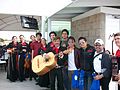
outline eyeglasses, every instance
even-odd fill
[[[85,42],[80,42],[79,45],[85,44]]]
[[[93,45],[96,46],[102,46],[99,44],[95,44],[97,45]]]

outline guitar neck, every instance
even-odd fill
[[[72,52],[72,49],[66,49],[68,50],[60,51],[64,54],[67,54]],[[59,56],[60,52],[59,53],[55,54],[55,57]]]

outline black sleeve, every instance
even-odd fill
[[[112,74],[112,62],[110,57],[111,56],[107,54],[103,54],[103,68],[107,69],[103,72],[103,76],[106,77],[110,77]]]

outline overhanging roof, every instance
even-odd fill
[[[11,0],[13,1],[9,0],[0,0],[0,13],[3,14],[8,14],[23,15],[30,15],[45,16],[50,16],[54,14],[56,12],[60,10],[72,2],[72,0]]]
[[[9,30],[15,31],[16,29],[16,31],[20,30],[21,32],[21,30],[26,31],[31,31],[21,27],[21,22],[20,17],[21,15],[26,16],[30,16],[28,17],[34,16],[34,18],[36,18],[38,22],[41,22],[41,17],[39,16],[46,16],[48,17],[52,15],[56,12],[60,10],[72,2],[74,1],[70,0],[11,0],[13,1],[9,0],[0,0],[0,32],[1,30],[4,31],[8,30],[11,31]],[[40,25],[38,26],[41,26],[41,23],[39,23]]]
[[[5,30],[9,31],[7,30],[12,31],[19,31],[17,30],[24,31],[30,31],[34,29],[29,30],[25,28],[22,28],[21,24],[20,15],[16,15],[4,14],[0,14],[0,31],[7,31]],[[41,17],[39,16],[34,16],[34,18],[38,21],[39,26],[41,24],[39,22],[41,22]],[[31,16],[29,15],[29,17],[33,17]],[[28,16],[27,15],[27,17],[28,17]]]
[[[103,6],[108,7],[119,8],[120,10],[120,0],[77,0],[75,1],[66,7],[62,9],[48,18],[52,19],[50,20],[71,20],[72,18],[84,13],[95,8]]]

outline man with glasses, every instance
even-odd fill
[[[104,51],[104,43],[102,39],[96,39],[94,43],[95,51],[96,49],[94,56],[93,65],[94,67],[94,71],[96,75],[94,78],[96,80],[100,80],[100,83],[102,90],[109,90],[109,85],[111,78],[112,72],[111,67],[111,63],[112,65],[111,60],[109,54],[106,54]]]
[[[92,82],[92,78],[93,66],[93,59],[95,50],[93,46],[91,46],[87,43],[87,39],[84,37],[80,37],[78,40],[78,41],[80,48],[80,66],[81,70],[84,70],[84,90],[90,90],[90,87]]]

